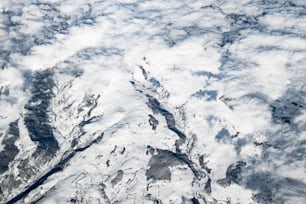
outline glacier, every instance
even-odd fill
[[[101,204],[108,203],[155,203],[214,204],[287,203],[306,204],[306,2],[302,0],[167,0],[1,0],[0,6],[0,203],[33,203],[42,204],[75,203]]]

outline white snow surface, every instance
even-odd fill
[[[15,143],[19,151],[4,173],[0,174],[0,203],[5,203],[17,195],[55,166],[71,151],[90,145],[85,151],[78,151],[62,166],[62,170],[51,175],[40,185],[15,203],[27,203],[36,202],[40,204],[75,203],[232,203],[306,203],[306,83],[306,4],[301,0],[280,1],[256,0],[191,0],[187,1],[173,0],[166,1],[158,0],[5,0],[0,2],[0,142],[9,134],[9,124],[17,119],[20,135]],[[46,112],[59,148],[52,158],[33,157],[33,153],[39,147],[38,142],[32,141],[24,121],[29,110],[25,108],[32,96],[33,75],[52,69],[54,85],[52,89],[53,94]],[[171,180],[147,178],[150,162],[163,150],[186,155],[192,166],[182,162],[174,165],[164,164],[170,170]],[[150,107],[150,97],[159,101],[160,107],[173,115],[176,129],[184,133],[186,139],[177,153],[176,142],[180,137],[169,127],[167,118]],[[29,179],[21,177],[23,169],[18,166],[25,160],[28,166],[34,169]],[[229,173],[229,167],[244,161],[242,166]],[[150,115],[158,121],[156,128],[150,127]],[[9,176],[19,184],[6,183]],[[5,142],[0,144],[0,152],[5,152]],[[196,178],[193,171],[201,173],[202,177]],[[102,139],[94,142],[97,137],[103,134]],[[121,178],[114,182],[122,172]],[[211,190],[206,191],[208,184]],[[92,106],[94,100],[97,104]]]

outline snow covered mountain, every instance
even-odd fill
[[[289,203],[306,204],[306,3],[302,0],[111,0],[0,0],[0,7],[0,171],[0,203],[37,203],[41,204],[74,203],[160,203],[209,204]]]

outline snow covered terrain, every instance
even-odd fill
[[[109,203],[174,203],[194,204],[205,203],[214,204],[287,203],[306,204],[306,10],[306,2],[301,0],[92,0],[0,0],[0,203],[34,203],[43,204],[76,203],[100,204]]]

